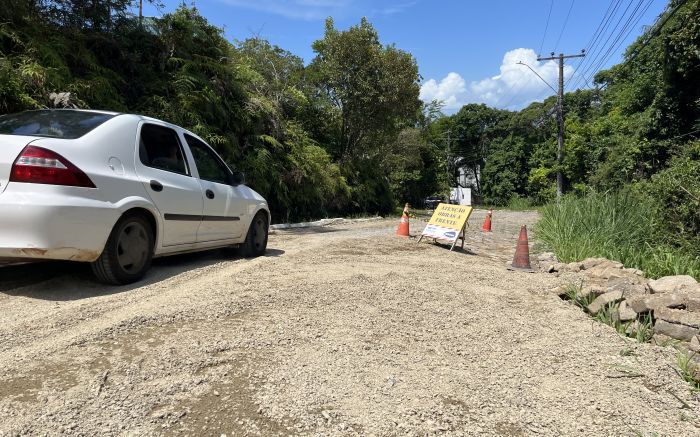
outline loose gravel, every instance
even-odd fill
[[[448,252],[447,247],[394,236],[398,219],[273,232],[267,256],[247,261],[225,251],[159,259],[146,280],[130,287],[105,287],[95,283],[84,265],[48,264],[0,267],[0,435],[223,435],[491,435],[700,436],[699,399],[676,374],[674,350],[626,340],[550,292],[561,280],[543,273],[508,272],[504,266],[512,257],[520,223],[533,224],[536,213],[495,212],[493,234],[478,232],[485,213],[477,210],[471,220],[464,251]],[[418,234],[424,222],[411,221],[412,234]]]

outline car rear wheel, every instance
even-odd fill
[[[263,212],[259,212],[254,218],[248,230],[246,239],[240,248],[241,255],[245,257],[256,257],[265,254],[268,238],[268,232],[269,230],[267,214]]]
[[[91,264],[92,269],[98,280],[104,283],[117,285],[133,283],[143,278],[146,272],[150,267],[154,249],[154,232],[148,220],[138,213],[122,217],[114,227],[109,237],[104,250],[99,259]]]

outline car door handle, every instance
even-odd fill
[[[215,194],[212,190],[208,189],[205,192],[207,198],[209,199],[213,199],[215,198]]]
[[[157,192],[161,192],[163,189],[163,185],[159,182],[155,180],[151,180],[150,182],[150,186],[153,191]]]

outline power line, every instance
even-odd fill
[[[599,35],[599,31],[601,31],[604,24],[608,22],[610,18],[609,15],[611,13],[611,9],[616,0],[611,0],[605,13],[597,27],[586,46],[587,49],[590,49],[595,41]],[[621,0],[617,0],[616,8],[618,7]],[[612,9],[612,14],[616,13]]]
[[[598,45],[601,41],[601,39],[607,32],[622,3],[622,0],[612,0],[603,18],[596,31],[592,36],[586,48],[589,53],[594,53]],[[592,58],[587,58],[583,60],[584,65]]]
[[[511,96],[507,103],[503,105],[503,109],[510,110],[508,109],[507,109],[515,100],[518,97],[522,94],[524,90],[522,86],[520,89],[519,89],[513,94]],[[513,90],[513,87],[511,85],[510,90]]]
[[[592,36],[591,39],[586,47],[586,50],[589,54],[594,53],[600,41],[600,38],[604,36],[607,32],[607,31],[621,4],[622,0],[611,0],[611,2],[596,30]],[[580,69],[586,65],[591,58],[590,57],[584,59],[577,67],[574,75]],[[578,87],[582,83],[581,78],[586,78],[582,75],[577,77],[574,88]]]
[[[638,55],[649,43],[655,36],[657,36],[666,23],[672,18],[679,9],[687,3],[687,0],[681,0],[676,6],[659,24],[655,24],[651,31],[651,33],[649,36],[642,44],[631,56],[631,57],[622,62],[622,67],[629,63],[633,61]]]
[[[539,50],[538,51],[538,57],[541,52],[545,39],[547,32],[550,19],[553,6],[555,0],[551,0],[548,14],[545,27],[544,32]]]
[[[635,19],[639,7],[636,7],[625,26],[620,31],[615,41],[611,45],[598,63],[591,71],[589,77],[589,82],[601,67],[602,68],[609,59],[613,56],[615,52],[625,41],[636,27],[639,22],[652,4],[653,0],[648,0],[646,5]],[[632,19],[635,22],[632,24]],[[641,6],[641,2],[639,6]]]
[[[621,0],[611,0],[606,11],[588,43],[585,48],[588,53],[592,52],[594,46],[602,35],[604,34],[611,19],[615,14],[620,5]],[[574,72],[568,82],[575,78],[574,88],[578,87],[582,75],[576,77],[576,74],[586,63],[590,58],[582,58],[578,64]]]
[[[698,133],[700,133],[700,129],[699,129],[679,135],[672,138],[668,139],[668,141],[673,141],[677,139],[681,138]]]
[[[575,0],[572,0],[561,30],[555,44],[553,51],[557,51],[556,50],[567,25],[571,12],[575,3]]]
[[[629,2],[627,6],[620,17],[615,25],[603,43],[599,51],[593,55],[592,59],[587,66],[586,66],[581,74],[587,77],[589,73],[599,59],[600,56],[603,51],[608,45],[611,39],[624,19],[627,13],[632,6],[633,2]],[[638,6],[643,1],[644,0],[639,0]],[[617,41],[613,41],[613,45],[614,43]]]

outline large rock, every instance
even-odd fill
[[[617,310],[613,315],[613,320],[617,321],[621,321],[623,322],[628,321],[635,320],[637,316],[637,313],[629,307],[626,301],[622,301],[619,306]]]
[[[679,309],[665,308],[657,308],[654,312],[654,318],[666,321],[672,323],[685,325],[694,328],[697,333],[700,328],[700,313],[687,311]]]
[[[568,271],[573,272],[577,272],[581,271],[583,266],[582,266],[581,262],[576,261],[578,262],[573,262],[566,264],[566,266],[565,270]]]
[[[675,342],[677,342],[677,340],[669,336],[656,332],[653,335],[652,339],[652,343],[657,345],[659,346],[666,347],[673,344]]]
[[[603,281],[620,278],[624,278],[625,274],[621,267],[616,266],[611,264],[601,264],[594,267],[589,270],[584,271],[585,275],[593,280]]]
[[[669,276],[649,281],[648,285],[650,289],[651,293],[658,294],[669,293],[683,291],[694,291],[697,289],[698,285],[697,281],[692,277],[687,275],[679,275],[677,276]]]
[[[603,294],[599,296],[587,307],[588,311],[592,314],[597,314],[601,310],[607,305],[621,301],[623,298],[623,292],[620,290],[615,290]]]
[[[605,283],[606,291],[616,291],[618,290],[623,292],[625,298],[629,298],[633,296],[641,295],[645,294],[646,288],[644,279],[637,276],[627,276],[623,277],[611,278]]]
[[[698,333],[698,329],[680,324],[670,323],[663,320],[657,320],[654,326],[654,331],[656,334],[660,334],[668,336],[678,340],[689,341]]]
[[[700,352],[700,336],[696,335],[690,340],[689,349],[692,351],[697,352],[695,353]]]
[[[631,275],[633,275],[642,278],[644,277],[644,272],[638,269],[630,268],[624,268],[623,271],[628,274]]]
[[[632,296],[626,300],[629,306],[637,313],[642,313],[655,310],[659,308],[680,307],[685,307],[688,301],[688,293],[673,293]]]
[[[601,285],[597,284],[589,284],[587,285],[583,285],[579,294],[579,295],[583,297],[587,297],[590,295],[596,296],[596,297],[606,293],[608,290]]]
[[[689,295],[686,307],[687,310],[693,312],[700,312],[700,293],[694,293],[691,295]]]
[[[549,273],[553,273],[558,272],[556,273],[566,272],[567,270],[567,264],[563,263],[555,263],[553,264],[548,266],[546,270]]]
[[[603,263],[610,262],[608,259],[604,258],[587,258],[579,263],[583,270],[589,270],[594,267]]]

